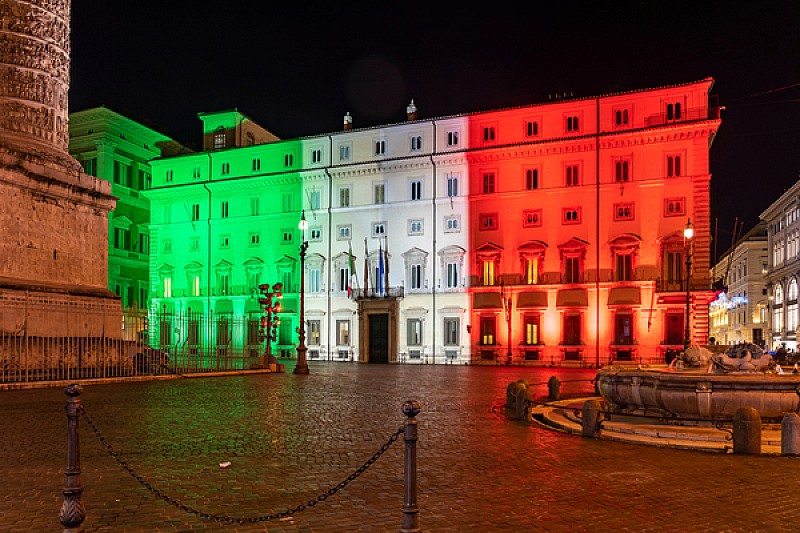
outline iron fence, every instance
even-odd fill
[[[259,340],[259,315],[245,316],[163,312],[147,314],[145,310],[125,309],[88,303],[84,304],[44,298],[21,297],[0,299],[0,383],[47,381],[224,371],[265,367],[264,343]]]

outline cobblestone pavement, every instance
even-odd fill
[[[590,390],[591,384],[566,381],[593,377],[592,371],[454,366],[393,366],[311,363],[311,375],[277,374],[86,386],[81,402],[109,441],[144,478],[181,502],[208,512],[249,518],[281,511],[316,497],[341,481],[369,458],[405,420],[400,408],[404,399],[419,399],[423,410],[419,416],[418,477],[420,527],[427,532],[614,531],[794,531],[799,528],[796,507],[800,462],[794,458],[737,456],[645,447],[571,436],[506,420],[499,409],[508,383],[522,377],[533,383],[557,374],[563,380],[562,393]],[[203,520],[159,500],[116,464],[82,420],[81,425],[82,469],[87,531],[264,531],[276,533],[398,532],[401,526],[403,495],[402,437],[361,477],[323,503],[282,520],[231,526]],[[4,412],[0,448],[0,531],[43,532],[61,530],[58,520],[66,452],[65,396],[60,388],[0,392]],[[219,469],[222,461],[231,461],[229,469]]]

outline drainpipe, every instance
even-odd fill
[[[433,157],[436,153],[437,141],[435,120],[431,121],[433,128],[433,144],[430,159],[433,170],[433,186],[432,209],[433,240],[432,245],[432,345],[432,350],[433,364],[435,364],[436,358],[436,335],[437,315],[436,306],[437,284],[437,229],[437,188],[438,184],[436,163]]]
[[[596,96],[596,136],[595,140],[596,144],[596,213],[595,236],[596,260],[595,274],[596,308],[596,368],[600,368],[600,300],[599,296],[600,290],[600,202],[600,121],[601,117],[600,110],[600,98]]]
[[[328,182],[329,190],[327,212],[328,219],[327,223],[328,235],[327,241],[328,245],[327,258],[328,258],[327,273],[326,298],[327,310],[327,323],[326,332],[328,351],[328,359],[330,362],[333,346],[331,343],[332,335],[331,296],[332,266],[331,261],[333,232],[332,229],[332,177],[328,169],[332,164],[333,157],[332,144],[332,136],[329,135],[329,164],[323,168],[328,178]]]

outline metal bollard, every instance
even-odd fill
[[[600,418],[601,406],[599,401],[595,400],[586,400],[583,405],[582,410],[582,415],[581,419],[582,423],[582,428],[581,435],[584,437],[595,437],[598,435],[600,428]]]
[[[410,400],[403,403],[402,412],[407,418],[404,431],[405,449],[404,471],[405,489],[401,533],[416,533],[420,532],[418,525],[418,513],[416,489],[416,458],[417,424],[415,417],[421,411],[419,402],[415,400]]]
[[[63,533],[76,533],[84,531],[82,524],[86,516],[85,509],[81,499],[83,488],[80,478],[80,454],[78,424],[81,407],[79,397],[83,391],[82,387],[77,384],[71,384],[65,388],[65,394],[69,397],[65,407],[68,420],[67,463],[65,474],[65,483],[63,491],[64,499],[59,515],[59,519],[64,528]]]
[[[800,454],[800,417],[797,413],[789,412],[783,417],[781,425],[781,454],[795,456]]]
[[[741,407],[735,413],[733,423],[733,452],[737,454],[761,454],[761,417],[757,410],[751,407]]]
[[[560,380],[556,376],[552,376],[548,382],[548,398],[551,400],[560,400]]]

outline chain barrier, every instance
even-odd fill
[[[197,516],[202,519],[214,521],[225,524],[243,524],[264,522],[287,517],[315,506],[319,503],[323,502],[344,488],[361,475],[385,453],[404,431],[404,426],[396,430],[374,455],[345,479],[318,496],[287,510],[273,514],[250,517],[238,517],[221,514],[215,514],[199,510],[185,504],[166,494],[150,483],[141,475],[111,446],[86,412],[84,407],[80,406],[81,414],[102,445],[121,467],[126,471],[144,487],[155,496],[180,510]]]

